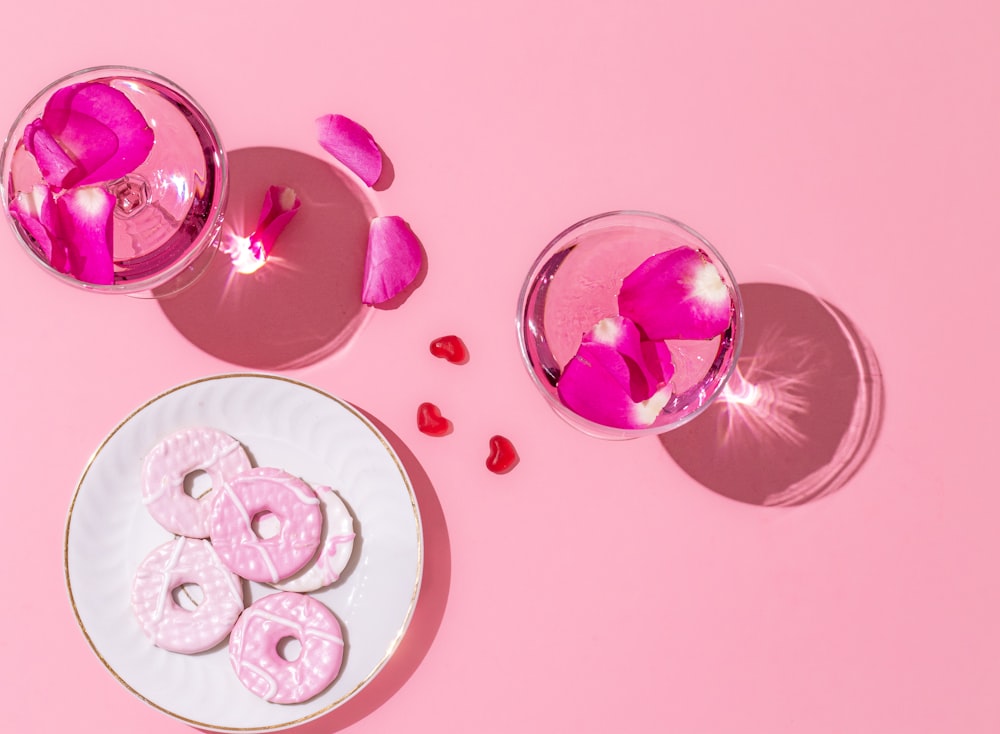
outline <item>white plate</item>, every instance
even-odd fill
[[[154,707],[193,726],[222,731],[263,731],[287,728],[319,716],[341,705],[371,681],[393,654],[411,619],[420,587],[423,553],[420,517],[411,483],[400,461],[380,432],[351,406],[315,388],[286,378],[264,375],[222,375],[181,385],[151,400],[128,417],[103,441],[84,471],[70,507],[65,538],[66,577],[72,606],[84,635],[103,664],[130,691]],[[247,448],[255,465],[279,467],[312,483],[334,487],[355,516],[355,556],[336,585],[314,593],[340,618],[347,642],[342,670],[330,688],[309,702],[291,705],[269,704],[246,690],[232,673],[225,644],[199,655],[174,654],[155,647],[144,635],[130,608],[130,587],[136,568],[149,551],[173,537],[149,516],[141,501],[139,478],[142,457],[169,432],[196,426],[212,426],[233,435]],[[270,586],[250,584],[250,600],[275,591]]]

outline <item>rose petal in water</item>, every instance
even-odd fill
[[[667,347],[643,340],[635,324],[623,317],[612,317],[601,321],[585,336],[577,353],[564,368],[557,386],[557,393],[563,404],[586,419],[607,426],[633,429],[652,425],[672,394],[668,382],[673,373],[673,367]]]
[[[148,156],[154,144],[154,132],[145,119],[124,93],[100,82],[86,82],[65,87],[53,94],[47,103],[41,117],[30,125],[25,134],[25,147],[34,156],[47,182],[54,186],[65,188],[118,179],[139,167]]]
[[[80,176],[77,164],[70,158],[52,135],[47,131],[40,118],[35,120],[26,127],[23,140],[25,149],[33,156],[45,181],[52,186],[60,188],[66,185],[67,179]]]
[[[68,255],[65,242],[60,233],[58,216],[51,190],[48,186],[39,184],[32,187],[29,192],[19,192],[10,204],[10,215],[34,241],[42,257],[55,269],[60,272],[69,272]]]
[[[322,116],[316,120],[318,141],[322,147],[361,179],[369,188],[378,181],[382,171],[382,154],[372,135],[358,123],[342,115],[331,114]]]
[[[114,196],[100,186],[76,187],[54,201],[58,215],[60,240],[64,242],[68,256],[68,272],[81,281],[97,284],[112,284],[114,279],[114,270],[112,252],[112,219],[116,201]]]
[[[406,222],[398,216],[379,216],[371,221],[364,269],[361,301],[366,304],[373,305],[385,302],[397,295],[414,281],[421,267],[423,255],[420,243]]]
[[[651,256],[624,279],[618,298],[619,312],[635,322],[646,337],[652,340],[683,339],[710,339],[723,333],[729,325],[733,306],[731,294],[718,269],[704,253],[688,247],[680,247]]]

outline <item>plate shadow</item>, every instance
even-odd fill
[[[419,508],[424,542],[423,555],[423,574],[419,598],[409,626],[398,648],[377,676],[353,698],[326,715],[292,730],[297,734],[328,734],[348,727],[366,717],[390,699],[413,675],[430,649],[442,622],[449,594],[451,577],[451,556],[449,535],[442,507],[429,477],[412,452],[388,427],[366,411],[358,409],[385,437],[399,457],[411,481]]]
[[[659,437],[663,446],[679,466],[706,488],[735,500],[760,506],[793,506],[815,500],[843,487],[869,456],[879,433],[883,408],[883,378],[872,347],[843,313],[827,302],[796,288],[768,283],[741,284],[746,321],[743,349],[733,376],[720,398],[698,418]]]
[[[229,152],[230,189],[219,249],[202,274],[183,291],[156,301],[173,326],[198,348],[228,362],[261,370],[291,369],[311,364],[342,349],[359,329],[369,312],[360,302],[368,229],[375,210],[358,183],[329,163],[298,151],[269,147],[253,147]],[[278,239],[267,261],[256,272],[240,273],[226,250],[255,229],[266,189],[273,184],[294,188],[303,205]]]

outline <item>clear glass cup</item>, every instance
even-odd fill
[[[5,139],[0,161],[0,201],[13,232],[26,253],[45,270],[63,282],[87,291],[159,298],[177,292],[197,278],[216,251],[228,190],[227,159],[218,134],[206,112],[176,84],[150,71],[124,66],[99,66],[72,73],[48,85],[24,107]],[[74,186],[55,183],[41,171],[39,160],[25,147],[25,130],[37,129],[51,99],[70,85],[104,84],[123,94],[143,117],[153,135],[148,155],[129,171],[118,170],[110,180],[83,181],[87,185],[101,188],[115,198],[109,222],[113,274],[103,282],[87,282],[57,263],[41,239],[31,231],[42,217],[25,226],[23,202],[33,202],[34,211],[41,210],[31,192],[48,190],[52,203],[72,194]],[[96,120],[84,114],[70,133],[78,139],[89,130],[96,130],[95,141],[117,140],[102,123],[114,126],[114,120]],[[76,236],[59,229],[58,243],[72,250]],[[100,117],[103,108],[98,104],[92,113]],[[46,225],[46,234],[59,225]],[[11,214],[17,201],[18,217]]]
[[[613,211],[590,217],[569,227],[547,245],[530,268],[518,300],[516,326],[522,358],[534,383],[556,413],[582,432],[599,438],[624,439],[663,433],[694,419],[718,397],[734,371],[742,340],[743,308],[735,278],[721,255],[707,240],[682,223],[660,214],[638,211]],[[618,295],[623,279],[651,256],[682,247],[692,248],[716,268],[731,298],[731,312],[728,326],[713,339],[666,340],[675,370],[669,382],[670,397],[649,424],[638,427],[616,427],[585,418],[567,406],[559,395],[559,382],[568,362],[574,358],[583,338],[599,321],[618,315]]]

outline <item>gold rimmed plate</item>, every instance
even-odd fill
[[[65,571],[71,606],[86,639],[104,666],[132,693],[169,716],[206,730],[249,732],[281,730],[318,717],[342,705],[375,678],[399,644],[415,609],[422,574],[423,546],[419,511],[409,476],[384,436],[352,406],[314,387],[282,377],[254,374],[214,376],[180,385],[146,402],[118,425],[99,446],[81,476],[69,510],[65,538]],[[130,587],[139,562],[153,549],[173,537],[150,517],[142,503],[139,479],[142,458],[160,439],[180,429],[208,425],[233,435],[245,445],[255,465],[279,467],[311,483],[335,488],[353,513],[357,537],[353,558],[336,584],[312,594],[334,611],[343,626],[346,644],[343,668],[331,686],[311,701],[290,705],[269,704],[243,688],[232,670],[225,643],[205,653],[186,655],[160,650],[145,637],[130,608]],[[268,586],[250,582],[248,603],[275,590]]]

